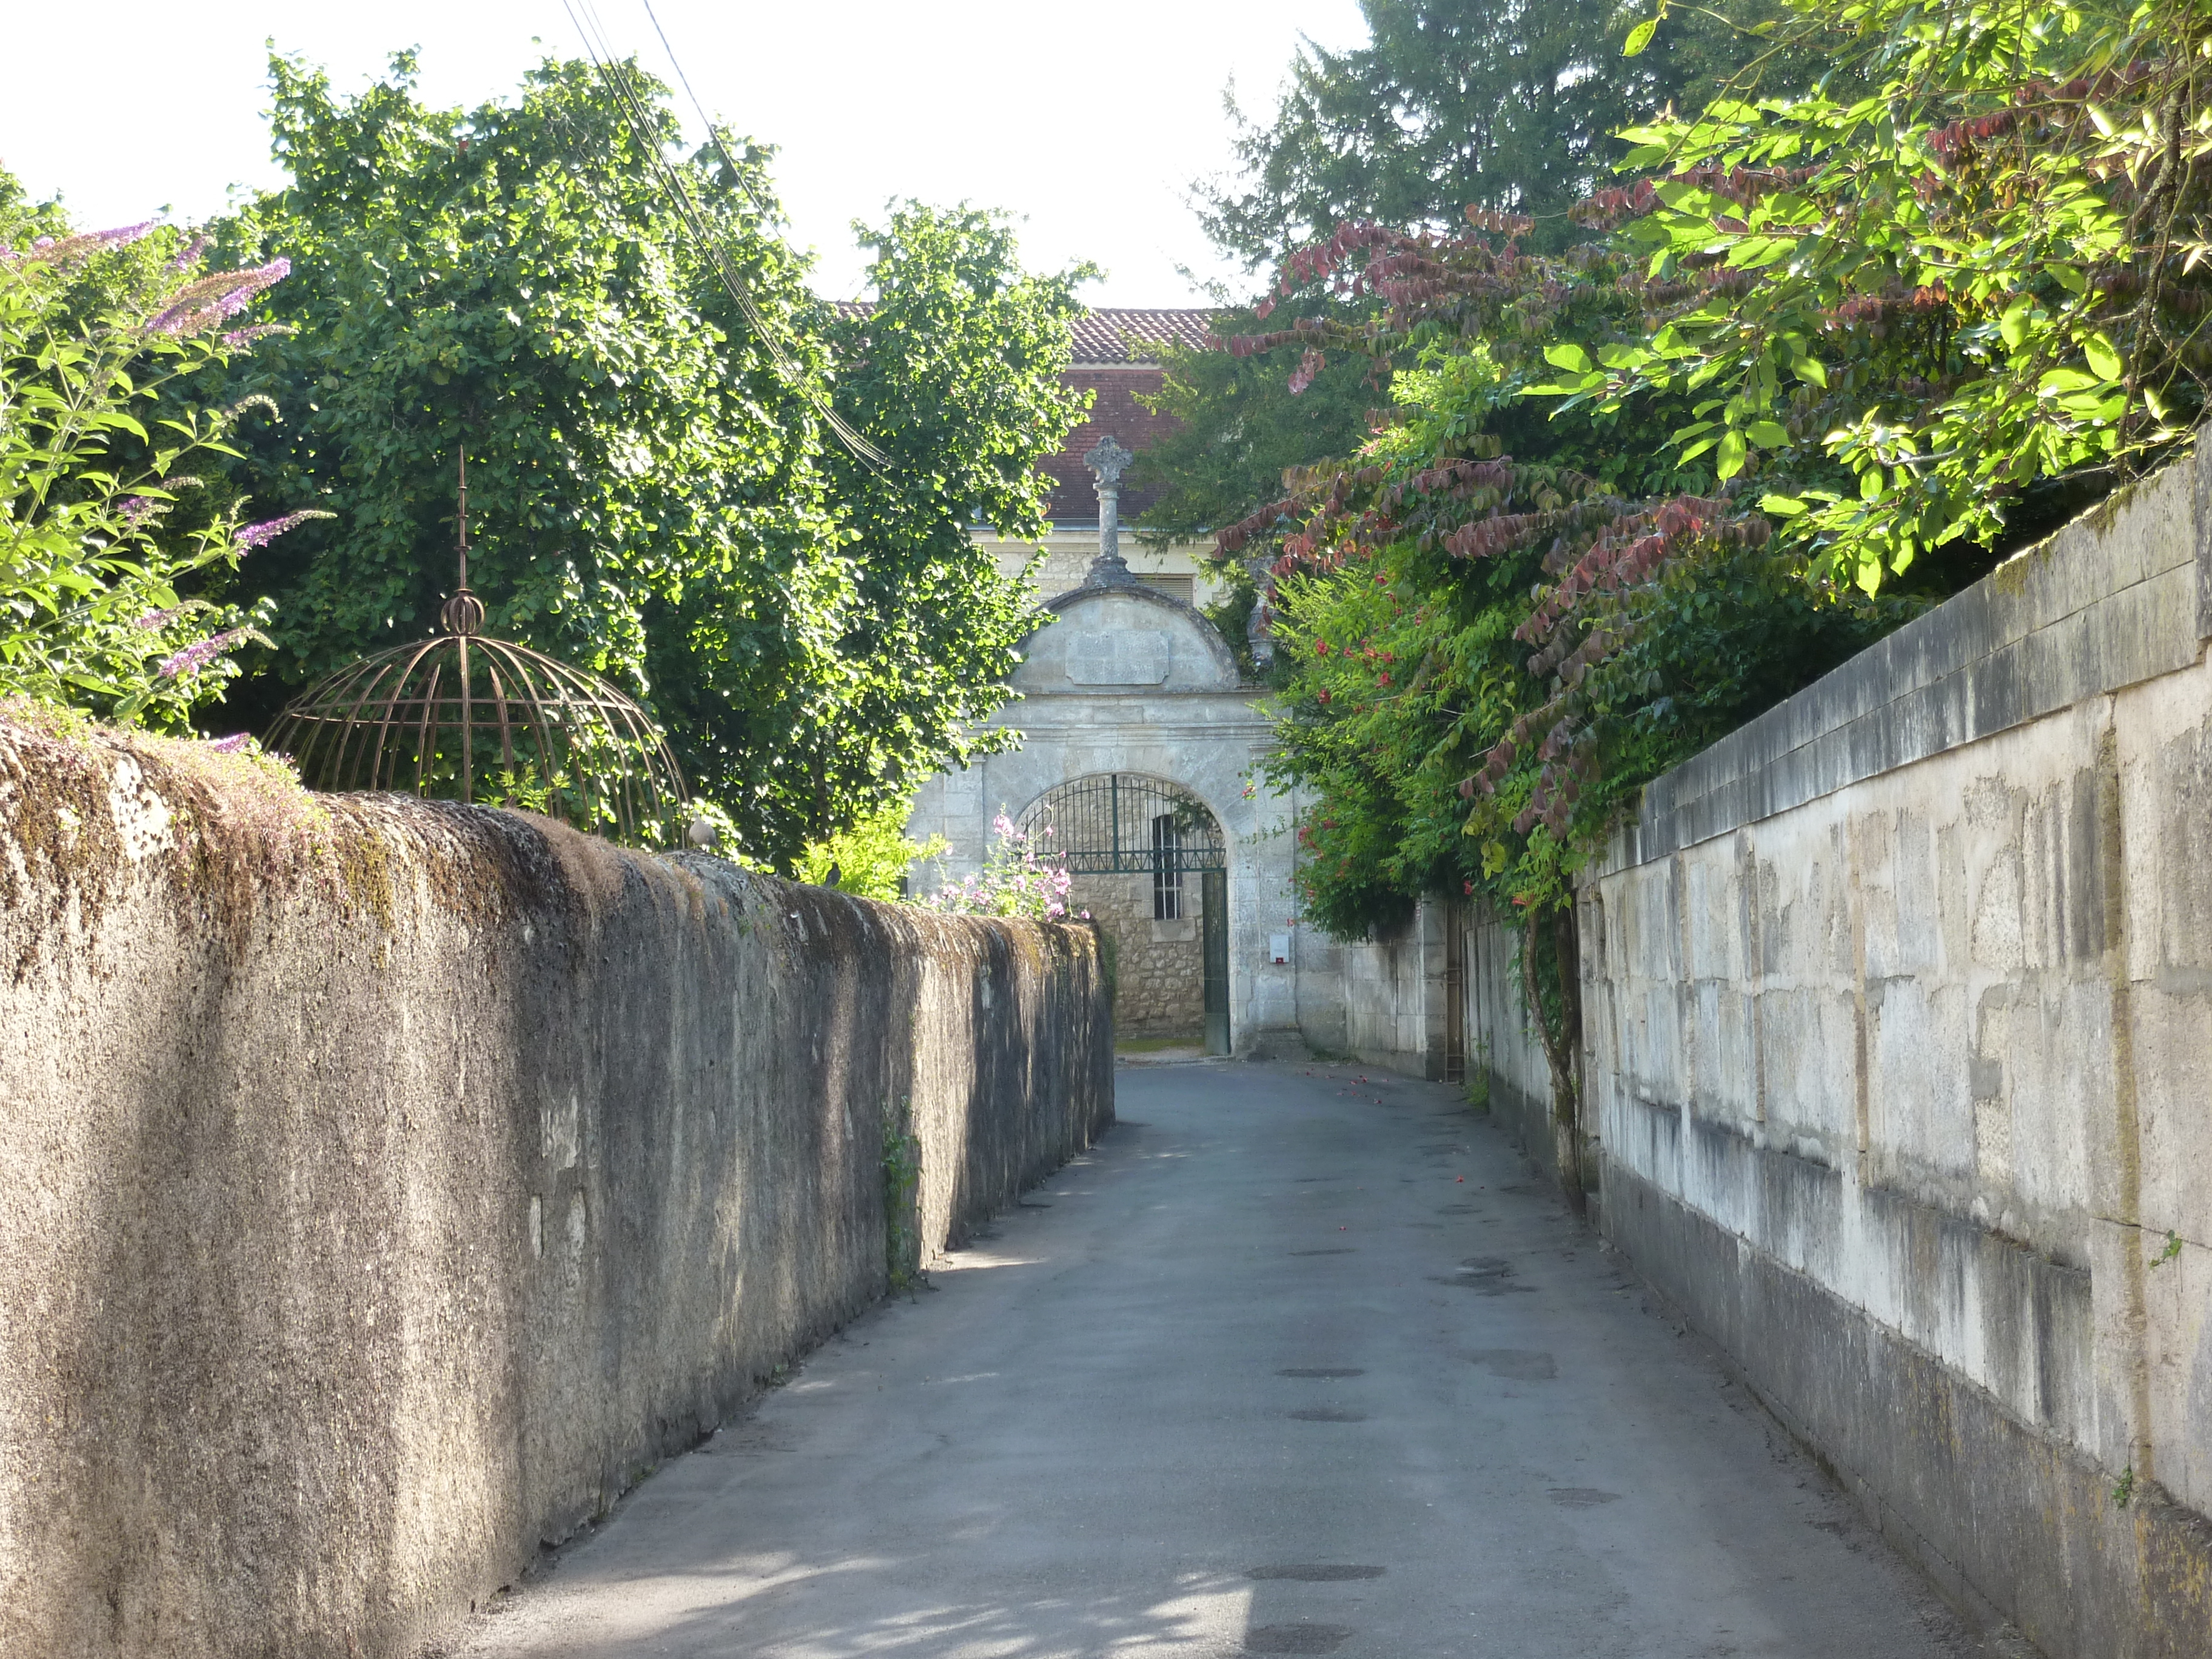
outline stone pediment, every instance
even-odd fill
[[[1146,587],[1119,585],[1078,588],[1048,602],[1057,620],[1030,635],[1025,643],[1024,661],[1012,676],[1013,686],[1030,696],[1231,690],[1240,683],[1235,658],[1213,626],[1193,607]]]

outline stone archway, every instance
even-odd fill
[[[1230,1048],[1228,963],[1228,845],[1218,817],[1194,793],[1170,781],[1145,773],[1088,774],[1054,786],[1022,812],[1018,825],[1070,875],[1072,907],[1089,912],[1110,945],[1115,969],[1116,1042],[1202,1042],[1209,1053],[1226,1054]]]
[[[1344,1047],[1345,1012],[1340,947],[1298,927],[1293,798],[1273,788],[1259,769],[1274,741],[1265,689],[1240,679],[1236,658],[1207,619],[1185,603],[1133,583],[1102,555],[1091,581],[1048,602],[1056,621],[1030,636],[1011,682],[1020,700],[990,722],[1018,729],[1016,743],[932,779],[918,794],[908,832],[919,841],[941,834],[950,849],[916,875],[921,890],[962,879],[984,866],[1000,812],[1017,817],[1062,784],[1115,775],[1167,781],[1205,803],[1224,840],[1228,868],[1198,880],[1194,922],[1217,919],[1220,1003],[1215,1051],[1253,1056]],[[1149,946],[1152,917],[1148,888],[1138,931]],[[1203,884],[1220,881],[1224,902],[1208,907]],[[1121,908],[1134,908],[1127,888],[1137,877],[1124,872]]]

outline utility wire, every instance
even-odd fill
[[[827,399],[812,387],[752,298],[746,284],[732,267],[719,237],[695,199],[684,177],[672,165],[628,64],[615,58],[590,0],[562,0],[595,68],[617,94],[625,123],[654,171],[697,252],[710,261],[720,282],[766,348],[834,434],[863,464],[878,469],[888,465],[890,459],[839,416]],[[730,175],[767,219],[768,210],[736,166],[714,124],[707,123],[708,133]],[[679,63],[676,70],[688,95],[692,91]]]
[[[641,0],[647,16],[652,23],[685,94],[726,168],[738,181],[764,220],[771,216],[769,205],[753,192],[750,184],[735,165],[723,141],[720,126],[708,117],[649,0]]]

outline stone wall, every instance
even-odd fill
[[[1522,931],[1516,925],[1485,915],[1471,914],[1468,921],[1465,1026],[1468,1034],[1470,1095],[1480,1103],[1516,1146],[1548,1174],[1557,1175],[1558,1158],[1549,1064],[1528,1016],[1519,957]]]
[[[2212,456],[2195,456],[2106,505],[1661,780],[1578,894],[1583,1005],[1579,1143],[1593,1217],[1640,1272],[1727,1352],[1765,1405],[1844,1480],[1887,1534],[1972,1613],[2012,1627],[2049,1659],[2180,1659],[2212,1653]],[[1513,927],[1474,915],[1465,922],[1463,1012],[1472,1091],[1534,1164],[1557,1175],[1548,1069],[1522,1004]],[[1441,906],[1392,939],[1343,946],[1351,1047],[1368,1061],[1432,1077],[1441,1042]]]
[[[2185,1659],[2212,1650],[2212,667],[2205,658],[2209,465],[2192,459],[2060,533],[1654,785],[1613,857],[1582,891],[1587,1132],[1601,1146],[1601,1222],[1645,1274],[1725,1347],[1771,1407],[1826,1456],[1884,1527],[1968,1605],[2002,1616],[2051,1659]]]
[[[915,1231],[924,1259],[1091,1140],[1112,1112],[1101,966],[1089,930],[941,917],[753,877],[714,858],[635,855],[526,816],[383,798],[307,797],[261,763],[157,740],[57,737],[0,719],[0,1650],[12,1656],[390,1656],[409,1652],[749,1396],[773,1371],[881,1295],[887,1279],[886,1119],[911,1124],[923,1165]]]
[[[1072,878],[1071,908],[1087,911],[1112,941],[1115,957],[1114,1027],[1117,1039],[1202,1039],[1204,1035],[1203,917],[1202,879],[1191,872],[1184,876],[1181,920],[1155,921],[1152,875],[1085,874]]]
[[[1445,1077],[1446,929],[1457,924],[1455,915],[1440,903],[1423,902],[1408,922],[1341,945],[1346,1050],[1358,1060],[1437,1081]]]

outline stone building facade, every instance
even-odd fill
[[[925,891],[981,866],[995,816],[1035,817],[1056,791],[1112,785],[1164,789],[1201,811],[1221,848],[1220,868],[1208,878],[1186,870],[1177,915],[1158,915],[1153,875],[1139,866],[1075,874],[1074,896],[1114,941],[1118,1037],[1205,1041],[1213,1051],[1254,1056],[1343,1046],[1342,947],[1300,925],[1293,883],[1295,799],[1273,790],[1257,771],[1272,735],[1265,689],[1243,677],[1237,657],[1201,611],[1218,596],[1201,542],[1123,548],[1119,533],[1121,474],[1133,456],[1122,435],[1149,442],[1166,428],[1139,399],[1161,384],[1158,343],[1203,338],[1206,312],[1100,312],[1079,327],[1070,380],[1097,393],[1092,418],[1043,469],[1054,478],[1053,530],[1039,544],[981,537],[1010,574],[1027,568],[1054,619],[1031,636],[1012,683],[1019,698],[994,718],[1023,733],[1018,749],[935,777],[918,795],[909,833],[945,836],[953,850],[915,873]],[[1207,969],[1208,920],[1213,924],[1213,972]],[[1206,1016],[1210,977],[1216,1015]],[[1208,916],[1209,884],[1220,913]]]
[[[1117,1038],[1199,1042],[1204,1039],[1203,884],[1194,880],[1185,882],[1182,914],[1169,919],[1157,915],[1156,876],[1149,874],[1079,874],[1072,884],[1072,907],[1089,913],[1109,941],[1115,984],[1115,1013]]]

